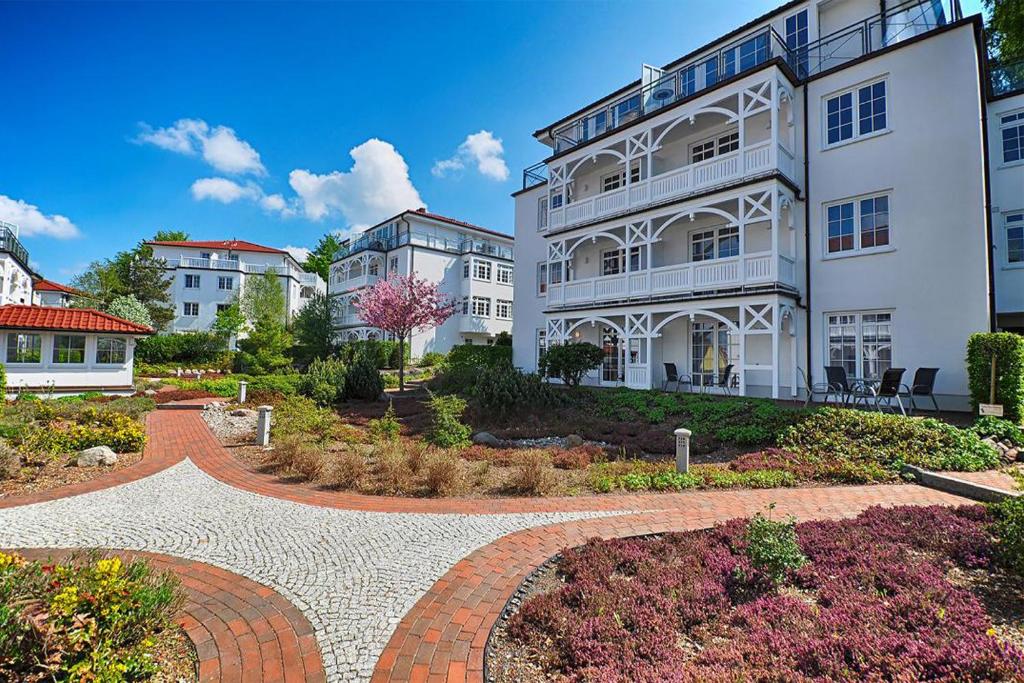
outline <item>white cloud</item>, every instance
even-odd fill
[[[249,184],[243,185],[229,179],[216,177],[198,179],[191,186],[192,195],[197,200],[214,200],[226,204],[232,203],[241,199],[259,199],[261,192],[258,187]]]
[[[17,200],[5,195],[0,195],[0,219],[17,225],[21,236],[35,236],[39,235],[53,237],[59,239],[69,239],[79,237],[81,234],[77,226],[67,217],[57,214],[44,215],[38,207],[23,200]]]
[[[443,177],[449,173],[463,170],[467,164],[475,165],[478,172],[488,178],[498,181],[506,181],[509,176],[509,170],[503,158],[503,145],[501,139],[494,137],[493,133],[482,129],[479,133],[469,134],[451,158],[435,162],[431,173],[437,177]]]
[[[266,170],[257,151],[247,142],[239,138],[234,130],[222,125],[214,127],[199,119],[180,119],[171,126],[163,128],[155,128],[145,123],[140,123],[140,132],[133,141],[140,144],[151,144],[170,151],[191,156],[200,154],[205,161],[218,171],[235,174],[251,174],[261,176],[266,174]]]
[[[393,214],[426,206],[410,180],[408,165],[391,143],[373,138],[352,149],[350,154],[354,162],[350,171],[335,171],[322,175],[298,168],[290,172],[289,181],[291,186],[298,196],[299,204],[308,218],[321,219],[334,212],[340,213],[354,229],[365,228]]]
[[[288,245],[281,248],[290,254],[300,263],[304,263],[309,257],[311,253],[311,250],[307,248]]]

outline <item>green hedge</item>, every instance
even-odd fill
[[[375,361],[378,370],[388,368],[393,369],[399,367],[399,345],[397,341],[363,340],[365,341],[352,341],[343,343],[338,351],[338,356],[346,365],[351,366],[357,356],[363,353],[368,353]],[[406,368],[410,365],[410,346],[407,342],[404,352]]]
[[[239,382],[245,379],[248,383],[248,392],[260,390],[275,391],[288,396],[297,395],[299,385],[302,380],[302,375],[294,374],[251,376],[240,374],[212,379],[191,380],[187,379],[169,378],[165,381],[184,390],[201,390],[227,398],[235,398],[238,392]]]
[[[140,339],[137,343],[135,353],[135,360],[154,364],[161,363],[213,363],[218,361],[222,353],[226,351],[226,342],[221,336],[207,332],[188,332],[186,333],[162,334]]]
[[[464,368],[479,369],[504,365],[512,365],[512,348],[508,346],[497,346],[469,345],[453,346],[447,357],[447,364],[449,368],[456,370]]]
[[[995,403],[1004,405],[1004,416],[1018,424],[1024,416],[1024,336],[1011,333],[977,333],[970,336],[967,349],[967,363],[972,404],[976,410],[978,403],[990,403],[991,359],[996,357],[996,380]]]

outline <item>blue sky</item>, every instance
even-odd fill
[[[663,64],[780,4],[769,0],[675,0],[667,2],[340,3],[336,4],[0,3],[4,40],[0,63],[8,95],[0,111],[0,218],[20,223],[32,260],[45,276],[65,282],[92,260],[108,256],[163,228],[183,229],[198,239],[240,238],[276,246],[312,246],[323,233],[371,223],[423,203],[433,211],[511,233],[513,222],[512,192],[520,186],[522,168],[544,158],[546,149],[532,138],[531,132],[638,77],[641,63]],[[965,15],[978,11],[980,0],[965,1]]]

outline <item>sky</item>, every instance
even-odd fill
[[[5,30],[0,65],[8,95],[0,109],[0,219],[18,224],[33,267],[47,278],[67,282],[93,261],[113,255],[162,229],[184,230],[194,239],[242,239],[277,247],[310,248],[326,231],[346,235],[407,209],[420,207],[511,234],[515,206],[510,194],[521,187],[521,170],[548,155],[531,133],[640,77],[641,63],[662,65],[781,4],[772,0],[695,0],[599,2],[153,3],[13,3],[0,0],[0,24]],[[979,12],[980,0],[963,0],[964,15]]]

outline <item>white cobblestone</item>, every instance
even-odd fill
[[[237,489],[215,480],[187,460],[150,477],[113,488],[56,501],[0,510],[0,547],[96,547],[152,551],[210,563],[272,587],[293,602],[312,623],[330,681],[367,680],[397,623],[427,589],[462,557],[508,533],[544,524],[620,513],[542,513],[487,515],[383,513],[326,509],[263,496]]]

